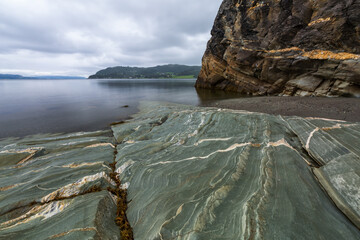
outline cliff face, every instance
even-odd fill
[[[196,87],[220,89],[254,95],[334,96],[360,96],[360,0],[260,0],[224,0],[216,18],[211,32],[212,36],[207,46],[202,62],[202,69],[196,83]]]

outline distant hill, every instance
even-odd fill
[[[72,76],[41,76],[25,77],[21,75],[7,74],[0,74],[0,79],[48,79],[50,80],[55,79],[53,80],[60,79],[85,79],[84,77]]]
[[[24,79],[24,77],[20,75],[8,74],[0,74],[0,79]]]
[[[201,69],[201,66],[190,66],[184,65],[170,64],[168,65],[163,65],[152,67],[145,68],[141,67],[122,67],[124,66],[110,67],[99,71],[95,74],[88,77],[91,79],[97,79],[101,78],[114,79],[128,79],[135,78],[133,79],[146,78],[197,78],[198,75]]]
[[[75,76],[36,76],[35,79],[51,79],[49,80],[54,79],[54,80],[59,79],[59,80],[62,79],[86,79],[85,77]]]

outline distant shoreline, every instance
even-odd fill
[[[75,76],[55,76],[57,75],[51,76],[34,76],[28,77],[20,75],[12,74],[0,74],[0,80],[56,80],[79,79],[86,79],[85,77]]]
[[[169,79],[197,79],[196,77],[192,76],[178,76],[176,77],[164,77],[154,78],[148,77],[150,78],[145,77],[135,78],[86,78],[89,80],[102,80],[100,79],[109,80],[153,80],[162,79],[160,80]]]

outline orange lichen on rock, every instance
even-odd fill
[[[360,55],[349,53],[344,52],[336,53],[330,51],[322,50],[314,50],[312,51],[303,53],[302,56],[307,57],[313,59],[335,59],[339,60],[354,59],[360,59]]]
[[[264,52],[269,53],[281,53],[293,51],[301,52],[301,56],[310,58],[311,59],[335,59],[339,60],[356,59],[360,59],[360,55],[344,52],[335,53],[335,52],[324,50],[318,50],[306,51],[297,47],[290,47],[292,48],[287,48],[275,50],[264,50]]]
[[[267,4],[261,3],[256,3],[256,5],[248,9],[248,11],[253,11],[254,9],[262,7],[266,5]]]
[[[360,55],[344,52],[340,52],[338,53],[330,51],[318,49],[317,50],[307,51],[298,47],[293,47],[280,49],[270,50],[256,49],[252,49],[244,47],[239,48],[244,51],[253,51],[266,53],[270,54],[268,57],[275,58],[293,58],[301,56],[306,57],[312,59],[318,59],[322,60],[331,59],[341,60],[356,59],[360,59]],[[272,54],[282,53],[286,53],[287,52],[297,52],[292,55],[280,56],[276,56],[271,55]]]
[[[297,51],[304,51],[304,50],[297,47],[290,47],[292,48],[287,48],[275,50],[265,50],[265,52],[270,53],[280,53],[284,52]]]
[[[308,26],[310,26],[320,23],[325,22],[327,22],[331,21],[331,18],[329,17],[325,18],[320,18],[309,23]]]

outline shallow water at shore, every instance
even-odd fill
[[[108,80],[104,79],[98,80],[0,80],[0,138],[22,136],[40,133],[50,133],[99,130],[106,128],[110,123],[126,119],[131,115],[137,112],[138,101],[159,101],[179,103],[191,105],[200,105],[209,101],[240,97],[240,95],[208,90],[198,90],[194,89],[195,79],[152,79]]]

